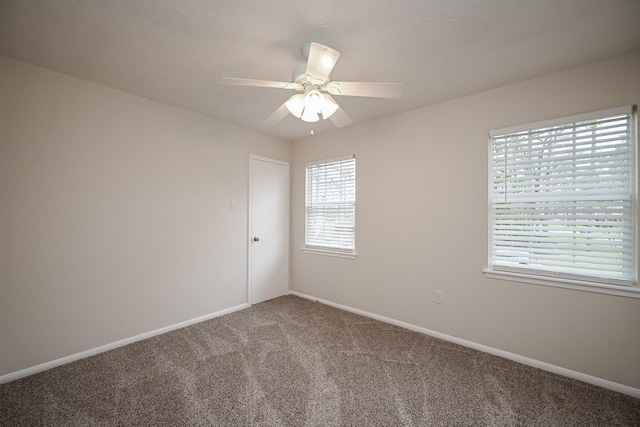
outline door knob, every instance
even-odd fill
[[[260,238],[258,237],[253,237],[253,241],[256,242],[260,241]]]

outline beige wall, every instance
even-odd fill
[[[191,113],[6,58],[0,57],[0,376],[247,302],[246,291],[248,165],[250,153],[290,161],[291,143],[269,137]],[[238,200],[238,211],[230,211],[230,199]]]
[[[629,104],[640,104],[640,57],[638,53],[481,93],[299,141],[293,143],[292,188],[292,287],[296,291],[572,370],[640,389],[640,299],[607,295],[484,278],[482,271],[487,262],[487,204],[488,130]],[[304,162],[354,153],[357,159],[357,260],[321,256],[300,252],[304,240]],[[432,302],[435,288],[444,291],[444,302],[441,306]]]

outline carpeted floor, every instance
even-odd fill
[[[567,426],[640,426],[640,400],[347,312],[292,296],[287,296],[256,305],[248,309],[175,331],[0,386],[0,426],[122,425],[309,426]]]

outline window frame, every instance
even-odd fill
[[[582,114],[507,128],[493,130],[489,132],[488,151],[488,265],[483,271],[486,277],[496,279],[581,290],[629,297],[640,298],[640,288],[638,284],[638,141],[637,110],[636,106],[625,106]],[[629,285],[604,283],[593,277],[571,277],[571,275],[556,275],[552,272],[540,273],[522,268],[503,268],[493,265],[492,243],[493,231],[492,182],[493,176],[493,142],[494,138],[515,133],[535,130],[607,117],[614,117],[618,115],[630,115],[630,134],[631,182],[631,218],[633,230],[632,237],[633,241],[632,278]]]
[[[356,158],[354,154],[337,157],[307,162],[305,168],[305,221],[304,225],[305,229],[304,244],[302,251],[308,253],[344,258],[354,259],[357,257],[356,246],[356,186],[357,181],[356,174]],[[342,248],[336,246],[309,243],[309,212],[310,208],[309,203],[310,198],[309,193],[310,189],[309,176],[309,168],[332,164],[340,162],[350,161],[353,160],[353,181],[351,185],[353,186],[353,201],[346,201],[343,203],[335,202],[334,206],[352,206],[353,212],[353,230],[351,235],[352,247]]]

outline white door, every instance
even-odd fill
[[[250,162],[249,241],[249,303],[254,304],[284,295],[288,289],[288,273],[289,267],[288,256],[289,168],[288,163],[251,155]]]

